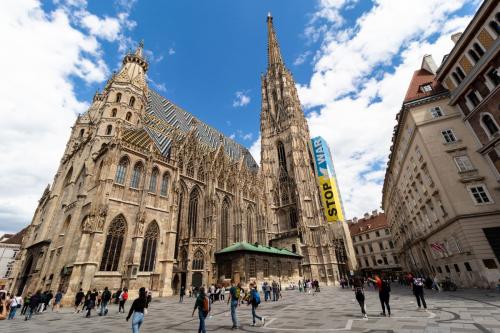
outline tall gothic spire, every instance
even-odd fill
[[[268,68],[274,65],[279,64],[283,65],[283,61],[281,55],[279,46],[275,31],[273,25],[273,17],[269,11],[267,18],[268,34]]]

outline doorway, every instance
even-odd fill
[[[200,272],[194,272],[192,275],[192,285],[197,288],[201,287],[202,285],[203,274]]]

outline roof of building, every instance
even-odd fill
[[[10,237],[9,237],[5,240],[1,241],[0,243],[5,244],[18,244],[20,245],[24,236],[27,232],[28,231],[28,227],[25,227],[25,228]]]
[[[257,164],[247,148],[238,143],[226,136],[221,132],[201,121],[188,112],[182,109],[153,90],[149,88],[148,99],[148,104],[146,110],[147,113],[156,117],[165,122],[169,126],[165,128],[166,134],[172,133],[174,129],[187,134],[192,126],[196,126],[196,137],[203,143],[214,149],[216,149],[222,140],[226,154],[233,160],[238,161],[243,155],[246,165],[251,169],[259,169]],[[154,141],[157,147],[163,155],[167,156],[171,145],[171,139],[166,135],[145,126],[145,130]],[[138,133],[134,139],[140,140],[142,136]]]
[[[404,103],[405,103],[425,97],[431,96],[440,93],[447,91],[440,83],[435,80],[435,74],[434,74],[423,68],[415,71],[411,80],[404,99]],[[428,84],[431,86],[432,90],[426,91],[422,90],[423,85],[424,86]]]
[[[301,256],[286,249],[281,249],[273,247],[267,246],[263,246],[257,243],[252,244],[245,242],[238,242],[216,252],[215,254],[221,254],[242,251],[256,252],[275,255],[287,256],[300,258]]]
[[[376,215],[372,215],[367,218],[362,218],[358,220],[358,222],[350,224],[349,227],[351,236],[353,236],[371,231],[389,227],[384,213],[379,213]]]

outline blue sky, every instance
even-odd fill
[[[359,216],[380,206],[382,185],[395,115],[398,111],[413,71],[419,68],[423,54],[432,54],[438,64],[453,45],[450,39],[452,33],[463,30],[480,4],[478,0],[424,0],[417,2],[409,0],[324,0],[166,1],[7,0],[0,2],[0,45],[9,46],[10,52],[0,53],[0,62],[6,63],[0,88],[5,107],[1,112],[4,120],[0,126],[0,231],[15,231],[29,223],[40,195],[55,173],[76,114],[85,112],[95,91],[102,88],[112,72],[118,69],[125,52],[143,38],[150,64],[148,75],[150,86],[175,103],[249,148],[259,161],[260,74],[266,71],[266,14],[271,10],[285,62],[296,80],[300,98],[308,119],[312,136],[323,135],[331,148],[347,217]]]

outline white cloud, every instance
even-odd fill
[[[102,19],[95,15],[87,13],[81,17],[81,22],[83,26],[89,29],[90,33],[94,35],[102,38],[109,41],[114,41],[118,38],[121,28],[120,21],[116,18],[106,17]]]
[[[297,66],[303,64],[307,59],[311,53],[311,51],[306,51],[298,56],[295,60],[293,64]]]
[[[233,107],[241,107],[245,106],[250,103],[251,99],[247,94],[248,94],[248,91],[237,91],[235,94],[235,98],[233,101]]]
[[[0,88],[2,104],[0,128],[0,225],[1,231],[15,231],[30,222],[38,200],[47,184],[51,182],[65,147],[65,141],[76,118],[76,114],[86,111],[88,104],[77,99],[72,78],[78,77],[88,84],[104,81],[110,73],[102,57],[102,51],[97,38],[103,38],[102,32],[87,32],[76,29],[75,16],[63,4],[51,12],[45,12],[36,0],[8,0],[0,2],[0,43],[3,47],[0,57],[0,62],[8,65],[3,67]],[[111,29],[106,28],[109,34],[104,34],[108,39],[112,37]],[[73,2],[79,6],[85,6],[85,1]]]
[[[168,54],[170,55],[174,55],[176,53],[175,49],[171,47],[170,49],[169,47]]]
[[[465,1],[427,0],[416,4],[405,1],[386,1],[380,0],[375,2],[374,7],[358,19],[355,27],[340,28],[335,22],[324,28],[321,50],[315,55],[313,73],[308,85],[297,85],[301,101],[306,108],[315,107],[316,112],[311,112],[308,117],[311,134],[323,136],[331,147],[336,171],[345,208],[348,217],[360,216],[365,212],[380,207],[382,186],[395,116],[399,110],[413,72],[419,68],[423,55],[433,54],[438,64],[453,46],[449,36],[454,32],[465,27],[472,17],[453,17],[455,11],[461,8]],[[327,19],[327,14],[322,14]]]
[[[251,154],[254,158],[258,165],[259,164],[260,166],[261,152],[261,137],[259,133],[259,136],[257,140],[255,141],[254,141],[249,150]]]

